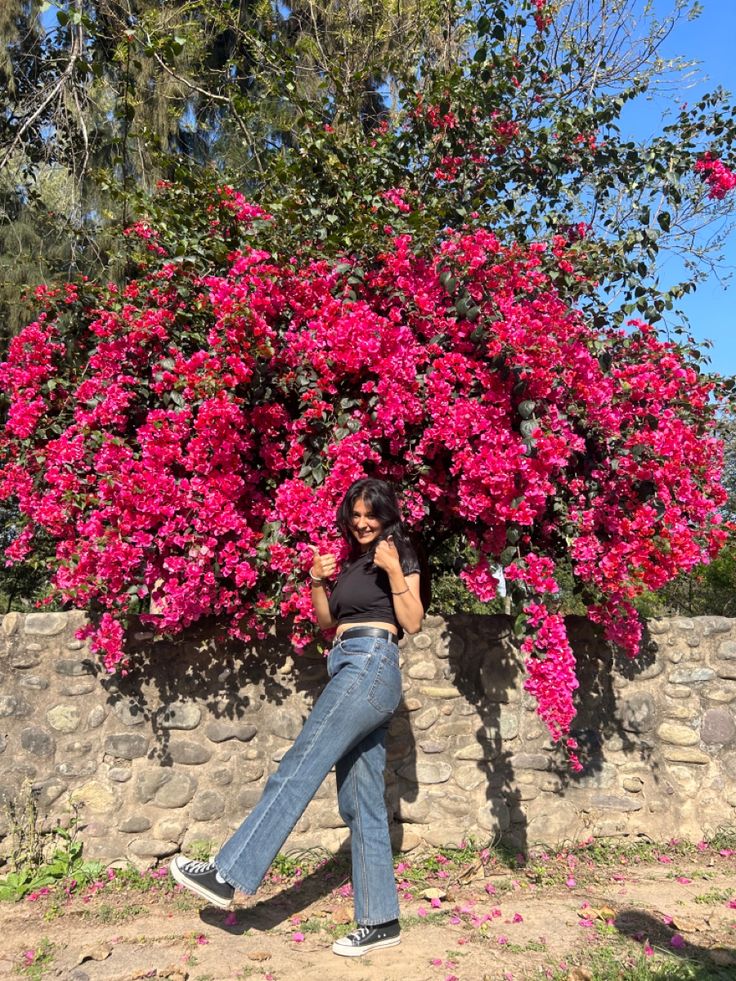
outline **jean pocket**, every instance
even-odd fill
[[[368,700],[374,709],[383,715],[391,715],[398,706],[402,692],[401,675],[396,658],[391,656],[382,655],[368,695]]]

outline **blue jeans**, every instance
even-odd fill
[[[388,724],[400,700],[402,691],[397,644],[373,637],[339,639],[328,655],[327,668],[330,679],[293,745],[283,757],[275,773],[268,779],[261,800],[213,860],[217,869],[226,880],[245,893],[254,893],[293,827],[333,766],[336,770],[339,812],[351,831],[352,873],[356,922],[362,925],[375,925],[397,918],[399,912],[384,796],[385,740]]]

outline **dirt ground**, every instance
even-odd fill
[[[256,897],[241,897],[231,913],[213,909],[173,885],[162,870],[137,885],[109,881],[68,897],[61,891],[0,906],[0,977],[62,978],[77,981],[134,981],[145,978],[167,978],[171,981],[214,981],[251,978],[263,981],[346,979],[353,981],[519,981],[528,977],[590,981],[620,977],[736,979],[736,852],[708,847],[682,854],[675,849],[660,854],[608,856],[604,862],[585,853],[545,855],[518,868],[503,867],[486,857],[463,862],[407,860],[396,868],[402,911],[402,945],[359,958],[339,958],[329,950],[333,939],[349,930],[352,913],[349,883],[328,864],[306,875],[275,876]]]

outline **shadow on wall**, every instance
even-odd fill
[[[485,822],[479,814],[479,824],[495,832],[498,842],[526,856],[530,849],[542,843],[535,830],[535,823],[548,831],[550,817],[569,790],[605,788],[613,765],[606,763],[606,749],[620,751],[645,764],[656,783],[661,778],[653,755],[654,705],[649,695],[639,694],[622,701],[617,694],[617,674],[627,679],[655,674],[656,644],[645,630],[641,654],[635,661],[614,654],[597,627],[582,617],[567,617],[580,686],[576,694],[577,713],[570,734],[578,741],[582,772],[571,772],[562,748],[552,744],[545,726],[536,714],[536,702],[523,690],[525,671],[510,617],[496,616],[485,621],[476,616],[458,615],[448,618],[451,679],[481,719],[475,733],[477,752],[468,749],[464,754],[469,762],[460,766],[454,777],[466,790],[484,781],[486,799]],[[622,808],[622,798],[599,793],[594,801],[598,813]],[[574,829],[561,833],[560,844],[574,836]]]
[[[156,638],[151,631],[135,626],[130,628],[128,646],[131,656],[131,667],[125,676],[115,675],[102,681],[109,702],[118,715],[130,722],[137,718],[151,726],[156,745],[149,758],[156,759],[162,767],[179,761],[172,757],[170,749],[173,732],[191,727],[186,720],[188,709],[195,701],[207,709],[211,717],[205,733],[214,742],[220,742],[219,730],[231,737],[234,731],[239,741],[246,742],[257,732],[251,722],[266,702],[277,706],[293,700],[295,692],[309,696],[321,690],[327,679],[325,659],[315,645],[301,657],[293,655],[285,631],[248,646],[225,635],[215,622],[202,621],[179,639]],[[284,725],[284,736],[291,739],[293,722]],[[304,706],[302,722],[308,711]]]
[[[448,645],[445,676],[459,691],[456,712],[436,726],[428,738],[410,724],[411,708],[403,702],[391,724],[387,744],[387,803],[395,848],[404,848],[412,823],[424,824],[433,793],[441,792],[443,813],[451,815],[455,804],[458,816],[457,839],[463,836],[467,811],[465,795],[485,791],[485,801],[474,822],[492,839],[526,855],[540,840],[534,824],[545,828],[563,798],[576,788],[601,789],[594,799],[597,810],[621,810],[621,799],[606,796],[605,788],[612,765],[605,760],[606,748],[623,751],[648,766],[656,781],[659,777],[652,757],[655,708],[645,693],[617,700],[617,674],[625,678],[655,670],[656,645],[646,636],[642,655],[635,662],[616,659],[596,628],[582,617],[568,618],[580,682],[573,736],[578,740],[583,773],[572,774],[560,749],[552,745],[529,697],[523,690],[525,672],[510,618],[457,615],[447,619]],[[130,637],[131,669],[126,676],[102,679],[109,701],[121,720],[148,722],[156,743],[148,756],[162,767],[201,761],[181,758],[175,730],[188,728],[186,714],[203,704],[211,715],[204,732],[211,741],[234,737],[245,743],[256,734],[262,703],[291,706],[283,712],[283,740],[294,739],[302,723],[293,707],[296,698],[303,720],[327,680],[325,658],[315,645],[302,656],[292,656],[285,631],[249,647],[224,636],[214,623],[202,623],[177,640],[157,639],[148,631],[133,626]],[[452,782],[425,792],[417,779],[405,778],[433,756],[430,744],[438,732],[452,748]],[[579,835],[572,827],[559,840]]]

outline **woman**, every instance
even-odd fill
[[[350,548],[349,558],[329,595],[325,584],[335,572],[336,556],[313,549],[313,561],[309,572],[312,601],[320,628],[336,628],[335,643],[326,661],[330,679],[296,740],[268,781],[258,804],[210,864],[176,856],[170,867],[174,879],[223,909],[230,905],[236,888],[253,894],[287,837],[333,765],[336,769],[339,811],[350,829],[357,930],[335,942],[333,952],[347,957],[399,944],[398,904],[384,798],[385,739],[388,725],[402,695],[397,642],[402,632],[416,633],[424,616],[420,595],[419,563],[406,538],[395,493],[388,483],[367,477],[352,484],[338,510],[337,523]]]

